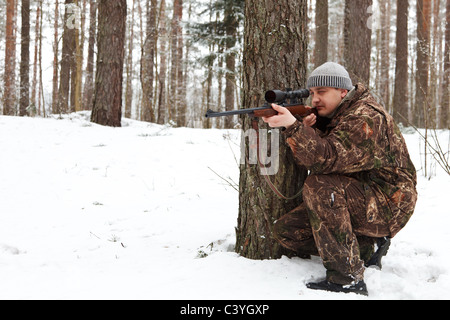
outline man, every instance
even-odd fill
[[[348,73],[341,65],[329,62],[314,70],[307,82],[312,98],[312,106],[317,109],[318,117],[312,114],[302,120],[296,118],[285,108],[273,104],[278,115],[262,119],[272,127],[285,127],[284,135],[298,164],[307,168],[311,172],[304,185],[302,205],[278,220],[275,225],[275,237],[284,246],[296,252],[300,256],[319,254],[327,271],[326,280],[307,284],[307,288],[337,292],[351,292],[368,295],[364,277],[364,266],[376,265],[381,268],[381,257],[386,254],[391,240],[406,224],[413,213],[417,198],[416,185],[416,171],[410,159],[405,142],[393,119],[362,84],[353,85]],[[375,243],[379,247],[375,253]]]

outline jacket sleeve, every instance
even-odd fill
[[[320,137],[318,133],[313,129],[304,125],[298,121],[284,132],[288,143],[298,164],[304,166],[315,174],[327,174],[336,173],[343,174],[369,170],[380,166],[381,160],[377,158],[375,148],[382,148],[379,129],[380,127],[381,117],[371,118],[353,114],[343,119],[326,137]]]

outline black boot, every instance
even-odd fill
[[[377,245],[378,249],[377,250],[365,264],[366,267],[375,266],[377,266],[380,270],[382,267],[381,260],[383,256],[385,256],[387,253],[391,243],[391,239],[387,237],[382,237],[384,238],[379,238],[377,241]]]
[[[307,288],[315,290],[322,290],[331,292],[344,293],[353,293],[368,296],[368,293],[366,285],[364,281],[361,281],[356,284],[348,285],[341,285],[330,282],[326,280],[316,283],[308,283],[306,284]]]

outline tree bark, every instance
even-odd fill
[[[169,119],[175,122],[178,126],[182,126],[184,124],[179,123],[180,115],[179,116],[181,101],[181,92],[180,85],[181,83],[180,74],[182,70],[180,72],[182,57],[182,46],[181,23],[183,9],[182,4],[182,0],[174,0],[173,9],[173,16],[171,24],[171,60],[170,83],[170,91],[168,95]]]
[[[100,0],[98,10],[98,50],[95,86],[91,121],[103,125],[117,127],[121,127],[122,89],[124,59],[127,4],[126,0]]]
[[[444,74],[442,86],[442,93],[443,95],[442,100],[442,104],[440,110],[440,128],[445,129],[450,129],[449,121],[450,101],[450,0],[446,0],[446,21],[445,38],[444,61]]]
[[[160,43],[160,54],[159,77],[159,84],[157,116],[157,124],[164,124],[166,116],[166,84],[167,62],[167,55],[166,44],[168,41],[167,37],[166,18],[166,5],[165,0],[161,0],[160,8],[159,29],[159,36],[162,40]]]
[[[417,3],[417,53],[416,76],[416,91],[414,113],[414,124],[420,127],[426,127],[428,118],[427,114],[430,106],[428,100],[429,87],[428,83],[429,79],[430,51],[430,34],[431,12],[431,0],[418,0]]]
[[[408,5],[409,7],[408,0],[397,0],[397,21],[396,44],[396,63],[395,84],[393,106],[393,116],[397,123],[403,122],[406,125],[404,118],[409,119],[408,113],[409,109],[408,104]]]
[[[328,35],[329,31],[328,14],[328,0],[316,0],[316,12],[315,19],[316,31],[315,38],[314,59],[314,63],[316,68],[320,66],[328,61]]]
[[[59,44],[59,2],[55,1],[54,33],[53,54],[53,69],[52,92],[52,113],[57,115],[58,111],[58,66]]]
[[[380,55],[381,59],[380,64],[380,96],[386,110],[390,111],[390,78],[389,74],[390,68],[390,7],[390,0],[380,0],[381,18],[381,32]]]
[[[245,11],[246,18],[244,35],[243,80],[243,104],[245,108],[262,106],[265,91],[271,89],[300,88],[304,87],[306,79],[307,41],[307,0],[286,0],[274,2],[264,2],[256,0],[247,0]],[[238,224],[236,230],[236,252],[248,258],[255,259],[273,259],[278,258],[285,252],[273,238],[272,232],[274,222],[280,217],[293,209],[299,204],[300,200],[286,201],[278,198],[268,186],[261,175],[259,166],[245,161],[240,170],[240,188]],[[288,196],[292,196],[300,190],[306,177],[307,171],[295,165],[290,149],[284,142],[280,141],[279,150],[272,150],[272,155],[279,151],[279,169],[277,174],[269,177],[282,193]],[[249,132],[251,125],[251,120],[247,117],[243,117],[243,130]],[[241,149],[247,153],[249,149],[250,139],[244,139]],[[267,128],[260,123],[260,131]]]
[[[63,39],[60,73],[60,78],[58,100],[58,104],[57,113],[66,113],[70,111],[70,99],[71,79],[73,79],[72,71],[74,70],[75,60],[75,31],[71,14],[73,14],[72,7],[70,6],[74,4],[74,0],[66,0],[65,3],[64,26],[62,39]]]
[[[371,14],[369,9],[372,5],[372,0],[346,0],[345,3],[344,51],[344,64],[348,71],[352,79],[353,83],[361,82],[369,86],[370,76],[370,66],[371,40],[372,30],[369,22],[371,18]]]
[[[90,22],[89,31],[88,54],[86,72],[86,76],[85,80],[83,96],[83,106],[85,110],[90,110],[92,106],[93,93],[94,89],[94,56],[95,54],[94,49],[96,40],[97,14],[97,2],[94,0],[90,0]]]
[[[239,24],[235,7],[235,1],[230,1],[226,3],[225,10],[225,16],[224,20],[226,27],[226,34],[227,38],[226,43],[226,47],[227,53],[225,58],[226,68],[226,73],[225,77],[226,81],[225,86],[225,108],[227,112],[235,109],[235,100],[236,78],[236,54],[233,50],[237,41],[237,31]],[[234,124],[233,117],[226,117],[224,125],[225,128],[233,128]]]
[[[142,121],[154,122],[154,112],[153,108],[154,102],[154,91],[153,93],[155,58],[155,48],[157,41],[156,23],[157,11],[157,0],[152,0],[148,2],[147,13],[147,25],[146,34],[141,60],[141,82],[143,94],[142,113]]]
[[[30,102],[30,81],[29,77],[30,61],[30,0],[22,0],[22,19],[21,42],[21,52],[20,75],[20,94],[19,115],[23,116],[27,115]]]
[[[16,54],[14,29],[15,23],[14,23],[16,14],[15,11],[15,0],[7,0],[6,5],[6,34],[5,57],[4,89],[3,112],[4,115],[15,115],[15,100],[16,102],[15,93],[15,58]]]

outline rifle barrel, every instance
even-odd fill
[[[205,116],[207,118],[219,117],[226,116],[230,116],[246,114],[252,114],[256,111],[264,110],[268,109],[272,109],[269,105],[268,107],[252,108],[242,109],[229,111],[223,112],[216,112],[212,110],[208,110]]]

